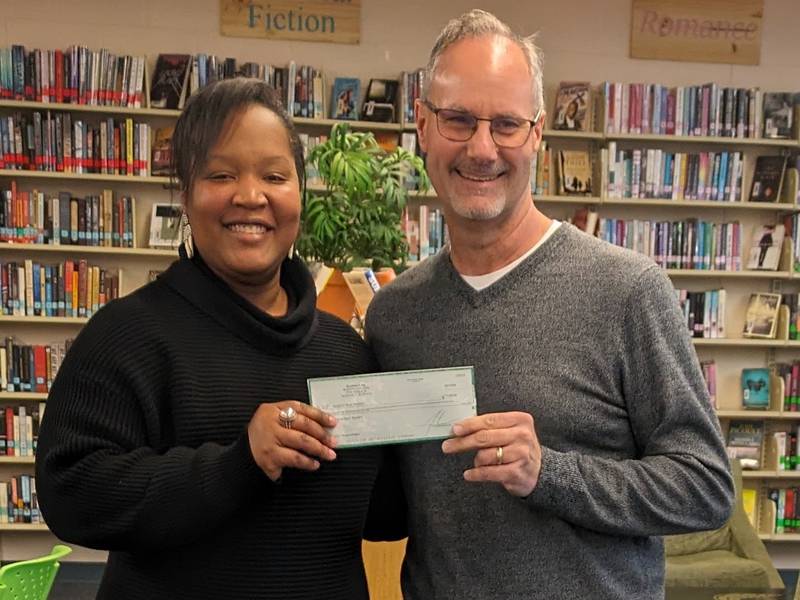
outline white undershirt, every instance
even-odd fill
[[[485,289],[500,279],[536,251],[556,230],[561,223],[557,220],[553,220],[552,224],[538,242],[524,254],[507,265],[491,273],[475,276],[471,276],[460,274],[466,283],[478,291]]]

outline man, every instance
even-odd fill
[[[530,164],[541,140],[543,124],[541,62],[536,48],[486,12],[475,10],[448,24],[433,47],[422,97],[415,105],[418,136],[449,227],[450,247],[399,277],[373,300],[367,320],[367,336],[385,371],[474,364],[479,416],[454,424],[452,437],[443,443],[411,444],[399,449],[403,481],[409,505],[409,539],[402,577],[404,595],[409,600],[572,598],[652,600],[663,597],[664,562],[661,535],[720,527],[729,516],[734,491],[721,435],[669,279],[647,258],[609,245],[546,217],[533,205],[529,183]]]

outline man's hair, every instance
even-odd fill
[[[286,131],[292,152],[301,192],[305,189],[304,153],[299,137],[275,90],[262,80],[238,77],[232,79],[222,80],[209,84],[189,99],[176,124],[172,140],[172,171],[177,178],[181,191],[189,192],[198,173],[205,167],[209,152],[217,142],[232,117],[252,106],[263,106],[278,116]]]
[[[450,20],[440,33],[432,49],[428,63],[425,68],[423,81],[422,98],[427,99],[430,86],[439,59],[443,52],[451,45],[463,39],[495,35],[505,38],[517,44],[524,53],[533,81],[533,91],[536,110],[543,109],[543,95],[542,72],[543,58],[540,49],[534,44],[535,34],[527,37],[520,36],[513,32],[509,26],[490,13],[479,9],[473,9],[457,18]]]

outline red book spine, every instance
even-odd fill
[[[63,69],[64,65],[64,58],[62,50],[55,50],[55,75],[56,79],[55,84],[56,87],[55,92],[56,102],[60,103],[64,103],[64,73]]]
[[[78,272],[78,317],[85,317],[87,313],[87,302],[88,276],[87,278],[88,265],[86,259],[82,259],[79,261]]]
[[[120,130],[119,126],[115,126],[113,130],[113,140],[114,158],[114,162],[115,174],[124,174],[124,164],[121,158],[120,147]]]
[[[45,347],[41,345],[36,345],[34,348],[34,371],[36,387],[34,391],[47,393],[47,363]]]

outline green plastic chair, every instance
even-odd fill
[[[63,545],[55,545],[49,555],[37,558],[11,563],[0,568],[0,600],[46,600],[48,596],[60,565],[59,560],[73,551],[70,547]]]

